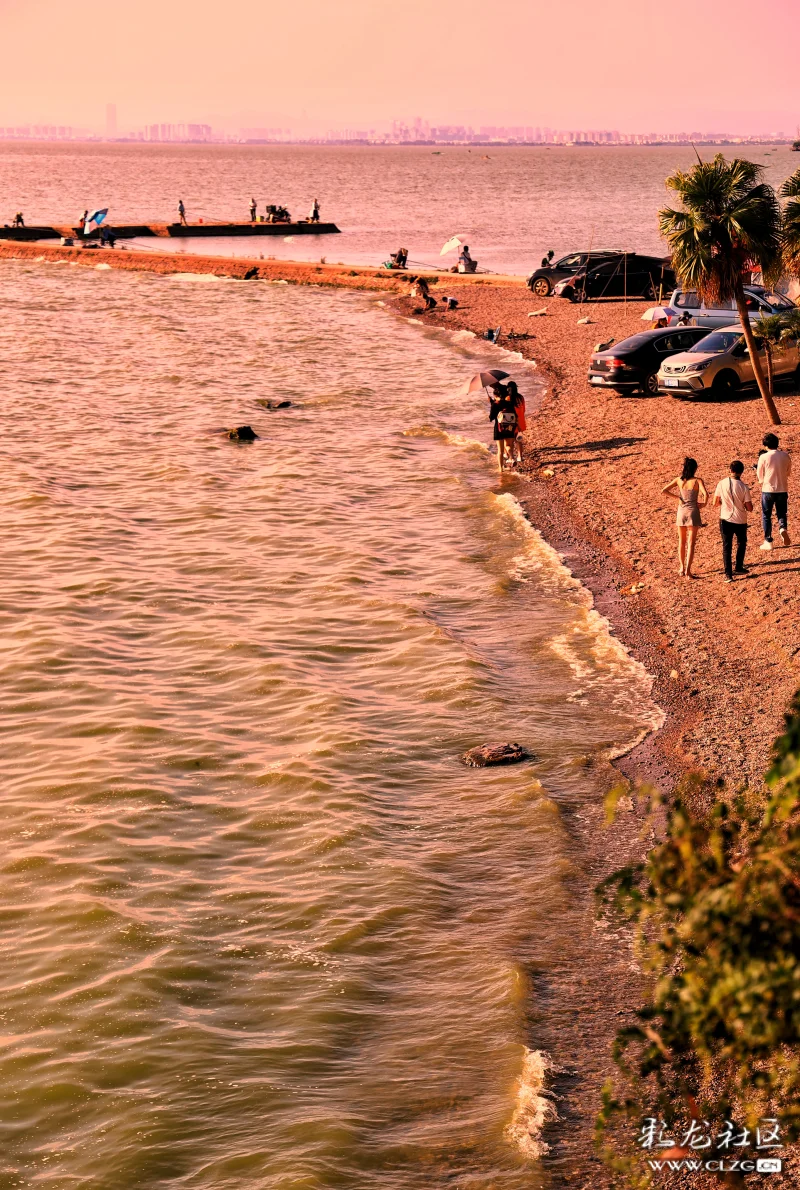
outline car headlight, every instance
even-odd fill
[[[701,372],[711,365],[714,359],[707,359],[696,363],[687,365],[685,371],[688,373],[696,373]]]

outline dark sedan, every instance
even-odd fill
[[[670,293],[677,281],[668,259],[631,253],[623,253],[617,257],[603,262],[559,283],[554,292],[575,302],[602,298],[641,297],[651,301]]]
[[[574,252],[549,265],[544,264],[528,277],[527,284],[533,293],[541,297],[549,296],[558,282],[571,277],[578,272],[585,272],[587,264],[597,264],[622,255],[623,250],[609,250],[597,249],[591,252],[587,251]]]
[[[708,328],[699,327],[683,327],[679,329],[660,329],[645,331],[623,340],[604,351],[597,352],[593,355],[588,372],[588,380],[593,385],[610,388],[622,393],[638,391],[650,396],[659,395],[658,374],[661,363],[666,357],[688,350],[709,334]]]

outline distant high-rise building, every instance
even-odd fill
[[[106,106],[106,139],[115,139],[117,134],[117,111],[116,104],[108,103]]]

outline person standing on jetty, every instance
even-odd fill
[[[685,457],[681,475],[668,483],[662,490],[662,494],[678,495],[678,506],[676,520],[678,535],[679,575],[688,578],[695,578],[691,571],[695,550],[697,531],[703,525],[700,510],[707,503],[708,495],[703,481],[695,475],[699,465],[693,458]]]
[[[251,198],[251,201],[249,209],[250,215],[250,219],[251,223],[255,223],[257,216],[257,204],[255,198]]]
[[[311,210],[309,211],[308,221],[312,223],[320,223],[320,205],[318,199],[314,198]]]
[[[760,455],[756,468],[757,478],[761,486],[762,525],[764,536],[760,549],[766,551],[773,550],[772,518],[774,510],[778,523],[778,533],[783,546],[789,546],[791,542],[787,525],[788,503],[788,481],[791,474],[791,458],[787,452],[779,449],[779,438],[772,432],[766,434],[762,440],[765,451]]]
[[[747,573],[744,561],[747,541],[748,515],[753,509],[749,488],[741,480],[745,465],[739,460],[730,463],[729,476],[718,483],[715,490],[712,505],[720,508],[720,530],[722,542],[723,562],[726,582],[732,582],[735,574],[743,575]],[[735,570],[732,563],[732,549],[734,537],[736,541]]]
[[[179,224],[186,226],[187,224],[185,207],[182,199],[179,199],[178,206]]]

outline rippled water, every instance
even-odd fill
[[[521,515],[514,479],[499,482],[488,455],[489,427],[481,401],[455,395],[462,378],[488,359],[466,338],[454,344],[394,319],[368,297],[268,285],[5,263],[0,298],[4,545],[0,588],[3,800],[0,902],[4,931],[0,1081],[3,1185],[393,1190],[548,1186],[538,1133],[541,1031],[557,1029],[558,1003],[539,1004],[531,969],[546,970],[575,912],[564,882],[579,860],[561,814],[600,796],[599,778],[579,760],[627,746],[655,717],[646,676],[611,638],[581,589]],[[471,770],[457,762],[467,746],[519,738],[537,759],[513,769]],[[215,430],[248,421],[262,437],[253,445],[234,445]],[[291,409],[269,413],[259,401],[289,398]]]
[[[550,248],[558,254],[589,247],[617,247],[657,253],[666,251],[657,231],[657,210],[669,200],[663,181],[675,168],[689,167],[696,158],[691,147],[549,148],[443,147],[437,154],[429,147],[224,146],[19,144],[0,141],[0,168],[8,220],[21,207],[29,223],[69,222],[75,225],[85,207],[110,206],[113,220],[173,220],[179,196],[183,198],[190,218],[247,220],[250,200],[285,203],[296,217],[305,218],[315,194],[321,199],[323,218],[337,222],[342,235],[225,239],[139,241],[141,248],[239,255],[379,264],[401,245],[409,246],[411,261],[441,263],[440,248],[453,234],[465,235],[480,265],[497,272],[527,274]],[[729,157],[739,153],[765,166],[767,179],[778,185],[798,166],[789,147],[729,146],[724,150]],[[716,150],[701,146],[704,158]]]

